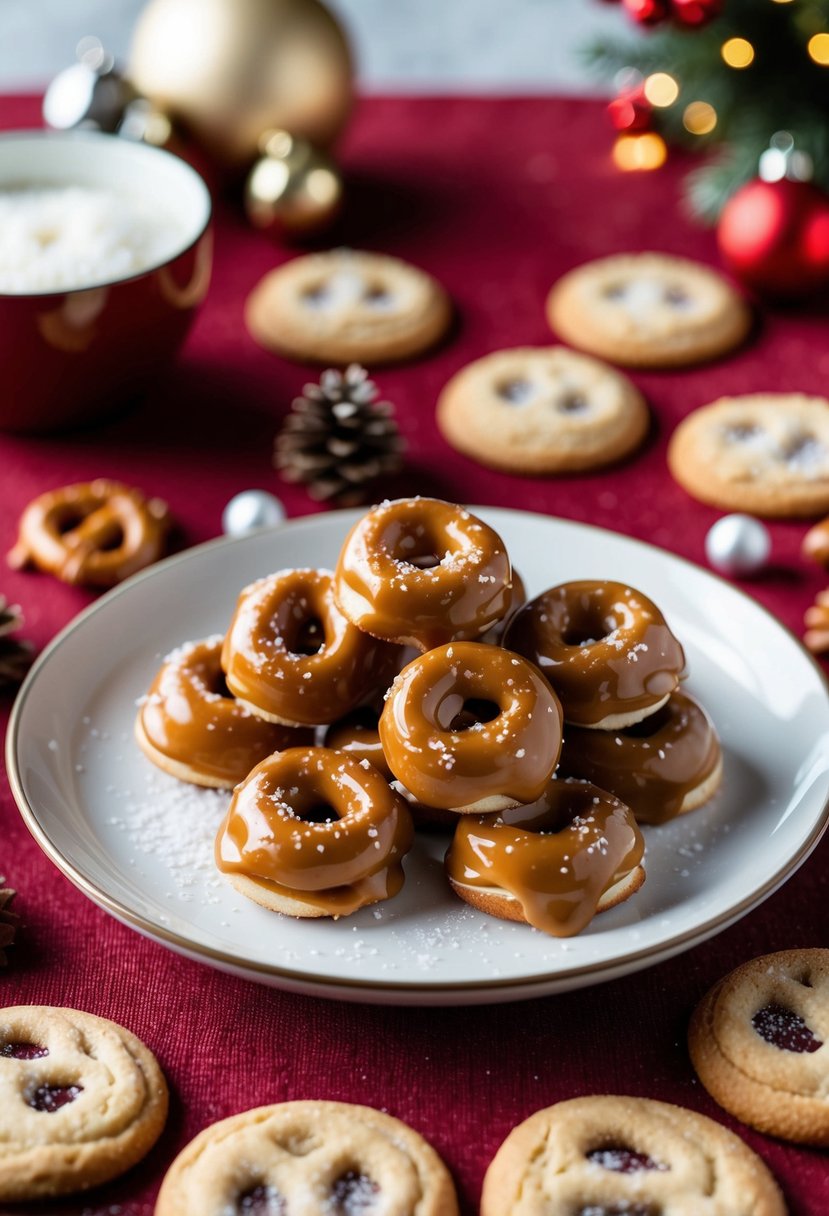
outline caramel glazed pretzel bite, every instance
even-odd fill
[[[113,1179],[141,1160],[159,1137],[167,1115],[168,1097],[166,1082],[153,1055],[133,1034],[115,1023],[78,1010],[21,1005],[0,1010],[0,1200],[26,1200],[81,1191]]]
[[[449,1173],[435,1151],[417,1133],[397,1119],[367,1107],[327,1101],[297,1101],[251,1110],[214,1124],[198,1135],[177,1157],[163,1182],[154,1216],[225,1216],[232,1212],[296,1213],[300,1216],[334,1216],[373,1211],[384,1216],[458,1216],[457,1199]]]

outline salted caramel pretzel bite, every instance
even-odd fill
[[[164,551],[171,522],[167,504],[156,498],[146,499],[140,491],[112,480],[98,479],[90,483],[75,484],[44,493],[29,503],[21,516],[18,541],[6,560],[15,568],[34,566],[67,583],[109,588],[159,559]]]
[[[560,697],[566,722],[606,731],[631,725],[658,709],[677,687],[685,665],[684,653],[658,608],[640,592],[624,584],[608,581],[580,580],[553,587],[518,610],[508,627],[502,644],[531,660],[542,670]]]
[[[435,1151],[410,1127],[387,1114],[366,1107],[338,1102],[305,1100],[245,1111],[206,1128],[182,1150],[164,1177],[154,1216],[228,1216],[232,1213],[296,1214],[300,1216],[372,1216],[458,1216],[457,1198],[449,1172]]]
[[[246,776],[256,764],[276,750],[313,743],[312,731],[276,725],[257,716],[228,693],[220,663],[223,637],[215,636],[204,640],[187,643],[168,655],[140,705],[135,725],[136,740],[149,759],[172,776],[201,786],[231,789]]]
[[[397,779],[424,805],[467,813],[490,813],[539,798],[554,772],[561,747],[562,710],[554,692],[535,667],[522,658],[500,648],[476,642],[457,642],[431,650],[413,660],[397,677],[388,694],[378,728],[388,764]]]
[[[279,571],[246,587],[241,594],[221,653],[228,689],[255,714],[271,722],[306,726],[332,723],[386,688],[396,668],[400,650],[376,640],[353,626],[337,607],[330,572],[311,568]]]
[[[394,896],[405,881],[401,863],[413,840],[412,819],[403,800],[372,765],[345,752],[322,748],[292,748],[263,760],[235,791],[226,817],[218,832],[215,854],[217,864],[240,893],[270,909],[298,917],[346,916],[359,908]]]
[[[711,721],[700,705],[685,693],[675,692],[657,711],[633,726],[617,731],[600,731],[567,727],[559,771],[565,775],[587,779],[610,791],[630,806],[639,823],[658,824],[702,806],[718,789],[722,774],[721,748]]]
[[[595,914],[622,902],[639,889],[645,877],[641,864],[645,843],[629,808],[611,795],[584,781],[552,780],[537,801],[488,816],[461,816],[445,861],[451,887],[461,899],[493,917],[527,923],[555,937],[568,937],[583,930]]]
[[[354,524],[342,550],[335,574],[335,592],[340,608],[352,623],[373,636],[426,651],[453,640],[478,639],[507,614],[513,604],[512,572],[504,543],[495,531],[462,507],[430,498],[412,498],[383,503]]]

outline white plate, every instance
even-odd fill
[[[724,744],[725,774],[722,789],[708,806],[666,826],[647,829],[647,883],[634,898],[598,918],[577,938],[557,941],[527,927],[484,917],[456,899],[442,879],[443,838],[420,838],[408,860],[405,889],[397,899],[340,920],[297,921],[269,913],[236,894],[211,866],[212,838],[228,796],[183,785],[155,770],[131,741],[136,699],[148,688],[162,655],[181,642],[225,630],[240,587],[279,566],[332,565],[356,511],[318,516],[237,540],[211,542],[161,563],[101,599],[64,630],[36,663],[17,701],[8,736],[8,767],[15,795],[28,826],[54,863],[96,903],[141,932],[181,952],[228,971],[286,989],[359,1001],[422,1004],[485,1003],[552,993],[620,976],[687,949],[740,918],[774,891],[805,860],[826,827],[829,792],[829,702],[821,673],[800,645],[764,609],[730,585],[687,562],[636,541],[590,527],[519,512],[480,508],[480,514],[501,533],[532,595],[562,580],[593,577],[627,581],[656,600],[687,650],[690,690],[710,711]]]

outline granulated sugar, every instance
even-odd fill
[[[143,200],[101,188],[70,186],[37,189],[24,188],[0,190],[0,291],[13,295],[79,289],[136,275],[169,259],[182,243],[182,235],[174,217]]]

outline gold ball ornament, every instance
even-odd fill
[[[353,101],[352,57],[342,27],[318,0],[150,0],[135,28],[129,62],[129,78],[139,93],[184,127],[218,164],[229,169],[246,168],[256,159],[261,133],[271,128],[285,129],[321,148],[333,143],[347,121]]]
[[[321,231],[333,221],[340,209],[343,193],[342,177],[329,155],[315,149],[307,140],[298,139],[284,131],[270,131],[264,135],[259,145],[263,154],[248,177],[245,193],[245,205],[248,216],[253,225],[276,237],[299,238]]]

